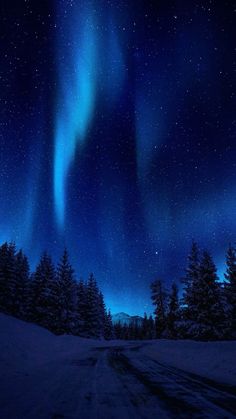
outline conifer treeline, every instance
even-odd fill
[[[114,334],[117,339],[132,340],[150,340],[156,338],[155,325],[154,319],[151,314],[148,319],[146,312],[143,317],[138,320],[134,320],[128,324],[124,323],[123,325],[120,321],[114,324]]]
[[[0,311],[17,317],[23,320],[30,321],[44,327],[57,334],[71,334],[89,337],[110,339],[113,338],[113,330],[111,314],[106,309],[102,292],[98,288],[97,282],[92,273],[86,283],[81,279],[78,283],[75,278],[74,272],[69,260],[68,252],[65,250],[63,255],[57,267],[55,267],[50,256],[46,252],[42,255],[39,263],[34,273],[30,274],[28,259],[21,250],[17,251],[14,243],[4,243],[0,248]]]
[[[220,283],[216,267],[212,258],[208,251],[200,252],[197,244],[193,241],[191,251],[188,257],[188,263],[184,279],[182,277],[183,291],[182,298],[179,300],[177,284],[173,284],[171,292],[167,293],[160,279],[151,284],[152,299],[155,309],[155,337],[174,338],[184,338],[200,340],[209,340],[232,339],[236,339],[236,249],[230,245],[227,252],[226,259],[226,266],[225,281]]]
[[[211,256],[207,251],[200,252],[197,244],[193,242],[185,275],[182,279],[183,291],[181,299],[175,282],[168,293],[161,280],[154,281],[151,285],[152,301],[154,305],[154,319],[144,314],[144,318],[128,325],[119,323],[113,325],[111,313],[106,308],[103,296],[92,273],[87,282],[77,281],[66,250],[56,268],[47,252],[42,255],[36,270],[31,275],[27,256],[21,251],[16,251],[15,243],[5,243],[0,246],[0,311],[40,325],[57,334],[72,334],[87,337],[111,339],[146,339],[165,338],[178,339],[182,338],[208,340],[231,339],[236,337],[236,249],[230,245],[227,252],[225,280],[222,284],[219,280],[215,264]]]
[[[193,242],[190,254],[189,253],[187,267],[185,275],[182,279],[182,298],[179,297],[179,291],[176,283],[173,283],[170,290],[166,290],[164,283],[160,280],[154,281],[151,285],[151,296],[154,307],[154,319],[145,315],[143,321],[135,322],[129,325],[123,325],[119,323],[114,326],[116,337],[123,339],[154,339],[158,338],[179,339],[211,340],[236,339],[236,249],[230,245],[227,252],[226,259],[226,266],[225,281],[220,283],[217,273],[217,269],[211,256],[208,251],[200,252],[197,244]]]

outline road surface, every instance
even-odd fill
[[[24,376],[15,377],[17,384],[14,388],[13,376],[7,392],[8,396],[1,403],[0,410],[2,419],[126,419],[179,418],[236,418],[236,389],[224,386],[168,366],[163,365],[140,353],[139,349],[142,345],[127,343],[127,345],[117,346],[99,346],[91,348],[84,357],[69,356],[46,364]]]

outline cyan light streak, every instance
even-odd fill
[[[64,222],[66,197],[66,189],[67,177],[78,146],[83,147],[93,114],[96,94],[96,80],[97,50],[94,18],[88,9],[82,18],[79,13],[76,20],[74,16],[70,16],[73,21],[73,34],[68,30],[68,38],[66,44],[64,39],[59,40],[64,43],[64,48],[60,49],[60,45],[57,46],[58,50],[65,55],[63,57],[59,56],[59,91],[58,106],[56,114],[55,131],[54,172],[54,194],[56,215],[58,223],[62,227]]]
[[[125,74],[125,64],[121,44],[115,23],[106,13],[102,17],[92,6],[92,2],[81,8],[81,4],[73,5],[64,17],[64,6],[61,10],[59,2],[59,21],[60,29],[56,45],[59,77],[58,84],[58,95],[55,122],[54,177],[54,197],[56,217],[59,227],[63,228],[65,219],[67,182],[70,169],[73,163],[77,150],[81,151],[88,137],[88,132],[94,116],[95,103],[99,96],[99,101],[114,101],[120,94]],[[103,32],[103,27],[108,27],[108,32]]]

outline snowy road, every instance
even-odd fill
[[[236,389],[228,388],[192,374],[189,374],[171,367],[162,365],[148,357],[145,357],[139,353],[138,347],[134,347],[127,350],[120,348],[113,354],[112,359],[115,365],[124,375],[124,381],[132,375],[136,380],[136,382],[143,385],[144,400],[140,400],[138,413],[137,417],[150,418],[152,413],[158,413],[158,417],[166,417],[197,418],[201,417],[224,418],[236,418]],[[144,404],[147,408],[146,413],[143,409]],[[153,411],[153,401],[156,407]],[[157,408],[158,405],[160,412]]]
[[[5,387],[0,389],[3,398],[0,408],[1,418],[8,419],[121,419],[151,419],[155,414],[155,418],[236,418],[236,393],[235,389],[214,383],[194,375],[161,364],[140,352],[142,344],[127,343],[119,346],[97,344],[78,356],[74,353],[57,357],[53,361],[44,363],[41,367],[24,374],[20,372],[10,379]]]

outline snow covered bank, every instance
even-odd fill
[[[58,357],[63,358],[74,353],[86,353],[89,343],[89,347],[98,342],[87,339],[70,336],[56,336],[45,329],[31,323],[28,323],[0,313],[0,354],[1,372],[2,374],[5,370],[8,375],[11,371],[10,367],[17,368],[18,371],[24,369],[39,366],[51,360],[55,361]]]
[[[85,402],[89,403],[90,388],[93,384],[95,353],[95,348],[106,346],[107,342],[88,339],[72,336],[56,336],[45,329],[33,324],[24,322],[9,316],[0,314],[0,369],[1,373],[0,388],[0,418],[16,419],[20,418],[31,419],[74,418],[91,418],[92,416],[77,412],[84,408]]]
[[[208,343],[185,341],[172,341],[166,340],[142,342],[114,341],[110,342],[87,339],[71,336],[56,336],[41,327],[0,314],[0,418],[49,419],[55,418],[78,419],[110,418],[114,419],[143,418],[147,419],[151,417],[168,418],[170,409],[185,410],[187,403],[195,413],[196,401],[201,412],[205,412],[205,408],[210,409],[211,417],[236,417],[231,415],[217,416],[219,406],[209,400],[209,395],[218,401],[218,394],[208,386],[202,393],[202,387],[199,395],[199,385],[193,377],[183,380],[182,371],[177,371],[170,375],[167,366],[159,365],[156,361],[207,377],[224,383],[236,385],[236,369],[235,365],[236,342],[212,342]],[[229,394],[221,393],[219,397],[224,399],[219,408],[230,407],[232,412],[231,400],[233,396]],[[182,396],[182,406],[177,403]]]
[[[152,341],[139,349],[143,354],[157,361],[189,372],[194,373],[213,380],[232,385],[236,385],[236,341],[208,342],[201,342],[186,340],[171,341],[162,339],[157,341]]]
[[[75,356],[82,358],[87,356],[89,350],[97,346],[127,345],[128,342],[120,341],[106,342],[72,336],[56,336],[45,329],[30,323],[27,323],[6,315],[0,314],[0,354],[1,374],[5,373],[9,376],[12,371],[29,370],[27,369],[38,367],[48,362],[70,358]],[[218,381],[236,385],[236,341],[212,342],[199,342],[187,340],[181,340],[175,341],[162,339],[145,343],[141,341],[139,351],[144,355],[157,361]],[[140,345],[134,341],[130,345]]]

